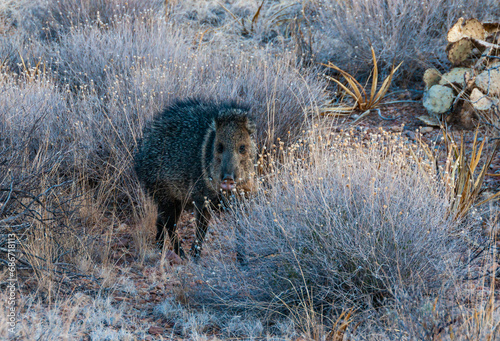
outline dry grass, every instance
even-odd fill
[[[393,60],[406,61],[398,71],[407,78],[430,61],[440,63],[442,46],[436,40],[461,13],[462,0],[425,3],[423,14],[415,17],[417,3],[397,1],[371,3],[320,1],[164,1],[41,0],[0,2],[0,271],[1,302],[8,302],[7,234],[16,234],[17,314],[16,339],[86,339],[127,340],[153,338],[217,339],[226,338],[291,340],[303,337],[316,340],[422,338],[438,331],[452,340],[496,334],[499,318],[494,301],[494,276],[489,267],[497,261],[473,220],[463,211],[461,225],[467,238],[456,238],[456,221],[447,213],[452,202],[423,150],[405,142],[400,136],[381,133],[362,142],[347,134],[330,134],[328,127],[312,127],[326,101],[326,83],[318,64],[331,62],[358,80],[366,77],[373,66],[371,93],[362,99],[376,106],[391,82]],[[257,136],[262,151],[261,166],[268,171],[255,198],[228,209],[234,214],[218,216],[211,229],[211,238],[200,264],[171,265],[167,254],[159,255],[153,246],[155,207],[143,195],[131,170],[132,155],[144,123],[169,102],[184,97],[203,97],[218,100],[234,99],[250,104],[259,128]],[[467,6],[478,13],[495,15],[495,2],[487,1]],[[8,309],[0,309],[0,336],[15,337],[7,328]],[[235,262],[234,249],[244,246],[250,264],[242,268]],[[378,74],[387,79],[377,93]],[[165,327],[160,337],[148,328]],[[477,151],[471,164],[476,165],[482,150]],[[493,216],[486,222],[493,227],[498,219]],[[453,337],[447,318],[453,321]],[[467,276],[479,279],[463,282]]]
[[[446,133],[447,144],[449,151],[445,172],[446,176],[444,180],[448,187],[452,201],[450,208],[450,213],[459,219],[465,217],[471,208],[475,205],[479,206],[499,196],[496,194],[484,200],[479,201],[478,199],[482,189],[484,179],[500,143],[495,143],[486,160],[481,159],[486,140],[484,139],[478,146],[478,132],[477,130],[470,151],[469,157],[465,156],[466,148],[462,137],[459,147],[456,141],[454,141],[450,135]],[[477,167],[482,160],[481,168]]]

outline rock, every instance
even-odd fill
[[[476,77],[475,83],[478,88],[484,93],[490,96],[500,96],[500,62],[496,62],[491,64],[491,66]]]
[[[423,127],[420,129],[420,133],[425,134],[433,131],[435,129],[432,127]]]
[[[447,86],[439,85],[433,85],[425,94],[423,100],[423,105],[430,114],[436,116],[446,112],[451,108],[453,102],[454,96],[453,90]]]
[[[398,126],[394,126],[390,128],[392,130],[390,131],[397,132],[402,132],[404,130],[404,126],[402,125]]]
[[[489,97],[484,94],[479,90],[476,88],[474,88],[471,93],[470,97],[470,101],[472,105],[475,109],[485,111],[491,109],[494,105],[498,105],[499,103],[499,99],[493,99]]]
[[[439,82],[440,85],[455,84],[460,86],[463,87],[466,85],[466,81],[470,79],[472,76],[472,68],[458,67],[454,68],[447,73],[443,74]]]
[[[151,326],[148,331],[149,334],[156,335],[163,334],[165,332],[165,328],[158,326]]]
[[[421,115],[423,116],[419,116],[418,119],[430,126],[440,127],[441,125],[439,121],[436,117],[425,115]]]

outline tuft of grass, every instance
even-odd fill
[[[478,141],[478,130],[476,130],[472,146],[468,151],[470,155],[466,155],[466,149],[462,135],[460,146],[456,143],[448,133],[444,132],[445,137],[449,151],[445,172],[446,177],[444,180],[449,186],[451,200],[450,213],[458,219],[465,217],[469,211],[474,205],[479,206],[499,196],[500,192],[480,202],[477,202],[483,187],[484,179],[491,163],[500,144],[497,140],[489,154],[482,164],[481,168],[478,167],[480,163],[486,139],[483,139],[479,146]]]
[[[479,130],[477,128],[470,148],[465,145],[463,134],[461,137],[459,145],[454,138],[447,130],[443,130],[443,137],[447,152],[444,170],[438,173],[446,187],[446,191],[450,201],[449,214],[459,221],[467,216],[471,209],[491,201],[500,196],[500,192],[478,202],[478,200],[483,189],[484,180],[486,175],[500,144],[497,140],[489,150],[489,155],[485,157],[483,151],[488,138],[483,138],[480,144],[478,138]],[[437,165],[438,161],[436,155],[432,152],[430,148],[422,144],[426,154],[433,164]]]

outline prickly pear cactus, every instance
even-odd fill
[[[477,76],[475,82],[476,86],[480,89],[486,94],[493,96],[500,97],[500,62],[495,62],[490,65],[487,69]]]
[[[446,85],[450,84],[462,87],[464,87],[466,83],[469,79],[471,79],[473,73],[471,68],[467,68],[459,67],[458,68],[454,68],[447,73],[443,74],[441,79],[439,83],[441,85]]]
[[[491,109],[495,106],[498,106],[500,101],[498,98],[492,98],[486,95],[479,90],[480,89],[474,88],[476,89],[473,89],[470,95],[470,102],[475,109],[481,111],[486,111]]]
[[[464,64],[464,63],[472,52],[474,46],[471,40],[467,38],[462,39],[456,42],[449,43],[446,49],[448,59],[452,64],[456,66]]]
[[[474,18],[466,20],[463,18],[459,18],[457,22],[448,32],[447,36],[447,40],[451,43],[457,42],[465,38],[470,38],[483,40],[487,33],[482,23],[478,20]]]
[[[425,92],[423,100],[423,104],[430,115],[419,118],[426,123],[435,119],[440,120],[443,113],[452,110],[447,119],[455,116],[459,122],[463,122],[462,118],[466,116],[470,118],[483,115],[489,123],[499,113],[500,101],[500,51],[500,26],[500,22],[483,23],[474,18],[466,20],[461,17],[448,32],[447,36],[448,44],[446,48],[446,52],[449,60],[455,67],[448,72],[441,75],[437,69],[427,69],[424,74]],[[453,103],[458,103],[454,107]]]
[[[431,68],[426,70],[423,76],[423,80],[425,84],[426,90],[430,89],[433,85],[439,84],[439,83],[441,79],[441,74],[438,70],[434,68]]]
[[[433,86],[425,93],[423,101],[424,106],[431,115],[435,116],[439,116],[444,113],[451,109],[454,97],[454,92],[450,87],[438,84]]]

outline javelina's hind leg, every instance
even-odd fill
[[[211,217],[211,213],[209,209],[203,203],[203,209],[196,209],[196,230],[195,239],[192,244],[190,252],[194,258],[198,258],[201,254],[203,241],[205,237],[207,230],[209,221]],[[197,208],[201,206],[196,205]]]
[[[163,203],[158,206],[158,216],[156,225],[157,229],[156,241],[160,248],[162,248],[164,244],[165,235],[165,231],[167,231],[169,236],[170,241],[173,247],[175,253],[179,255],[181,258],[185,258],[185,255],[180,243],[176,229],[177,225],[177,222],[182,211],[182,205],[177,202],[166,202],[168,203]]]

